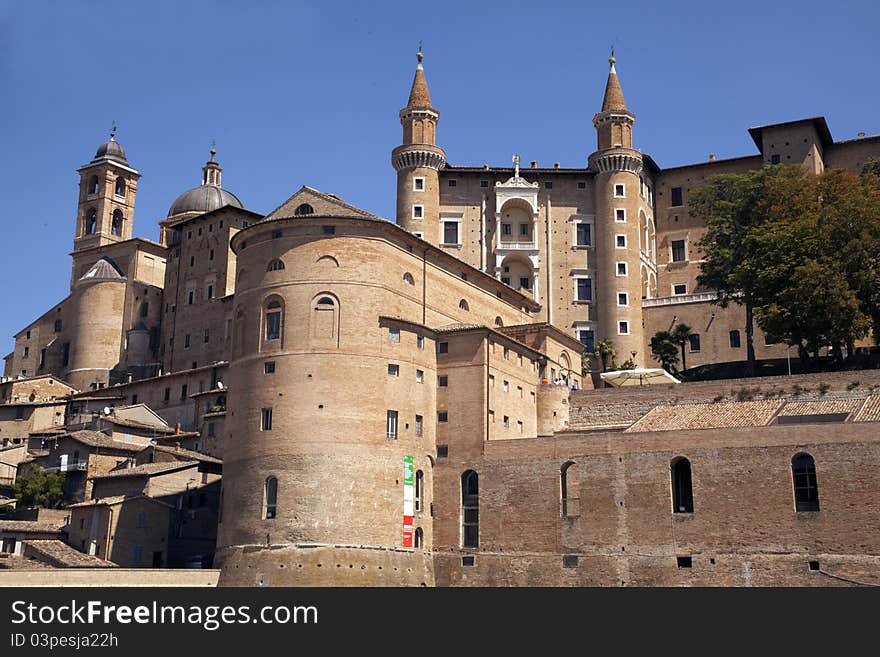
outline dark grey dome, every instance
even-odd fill
[[[233,194],[215,185],[206,184],[187,191],[180,195],[173,203],[168,213],[168,217],[189,212],[206,213],[228,205],[238,208],[243,208],[241,201]]]
[[[93,160],[94,161],[104,159],[113,159],[125,163],[127,162],[124,150],[122,146],[118,142],[111,138],[112,139],[100,145]]]

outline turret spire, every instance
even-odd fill
[[[615,67],[616,60],[614,56],[614,50],[612,45],[611,54],[608,60],[610,67],[601,112],[612,111],[628,111]]]
[[[216,141],[212,139],[212,144],[210,152],[211,156],[203,168],[203,176],[202,185],[212,185],[217,187],[221,187],[221,178],[222,170],[215,158],[216,154]]]
[[[422,63],[423,59],[422,45],[420,40],[417,55],[417,65],[407,106],[408,108],[423,107],[431,107],[431,101]]]

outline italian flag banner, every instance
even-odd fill
[[[413,526],[414,504],[414,461],[413,456],[404,456],[404,474],[403,478],[404,484],[403,543],[403,547],[413,547]]]

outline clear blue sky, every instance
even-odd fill
[[[178,193],[198,184],[212,138],[216,139],[224,185],[255,211],[268,212],[305,183],[381,215],[394,218],[395,180],[389,153],[402,139],[397,114],[408,98],[418,40],[424,39],[425,67],[434,105],[440,110],[439,140],[452,164],[508,165],[514,152],[545,165],[583,166],[596,141],[591,119],[600,106],[612,42],[627,103],[637,116],[634,142],[664,167],[704,160],[711,151],[721,158],[755,153],[748,126],[824,114],[836,140],[880,132],[877,38],[880,11],[876,2],[553,2],[294,2],[36,1],[0,1],[0,191],[3,197],[1,356],[11,350],[13,334],[67,294],[78,184],[77,168],[90,160],[114,120],[131,165],[141,172],[135,216],[135,235],[157,240],[157,225]]]

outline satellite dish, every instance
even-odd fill
[[[111,411],[110,407],[105,406],[103,409],[103,412],[105,416],[109,416],[111,412]]]
[[[224,384],[221,382],[223,381],[218,381],[217,384],[217,388],[222,390],[223,388],[224,390]]]

